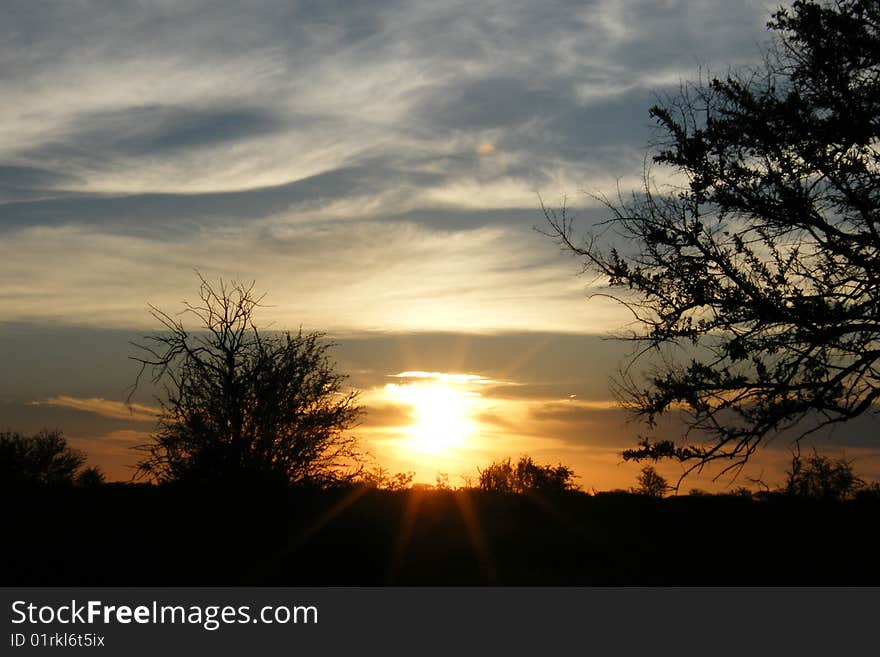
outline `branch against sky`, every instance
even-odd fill
[[[791,9],[779,9],[768,25],[776,37],[761,66],[687,84],[650,110],[662,133],[652,160],[684,177],[682,187],[658,189],[647,166],[642,192],[614,202],[602,198],[611,216],[601,229],[579,242],[570,214],[546,211],[551,232],[592,271],[600,273],[635,317],[638,328],[631,338],[645,347],[639,353],[651,367],[642,377],[631,364],[617,382],[624,404],[654,427],[660,415],[682,409],[690,429],[684,434],[643,439],[637,448],[624,451],[625,459],[673,458],[686,463],[687,472],[721,458],[726,470],[741,467],[760,445],[780,431],[792,430],[797,439],[876,410],[880,389],[880,75],[880,10],[874,2],[848,0],[835,3],[795,2]]]
[[[140,447],[145,455],[138,465],[139,474],[158,481],[265,483],[275,482],[324,484],[349,479],[360,471],[362,461],[357,438],[350,433],[360,413],[356,391],[345,389],[345,375],[336,372],[326,353],[332,345],[323,341],[322,333],[272,333],[259,328],[253,317],[264,297],[253,292],[254,285],[235,282],[213,285],[199,275],[199,302],[184,304],[183,316],[196,318],[195,328],[187,328],[184,321],[153,306],[152,314],[162,329],[136,345],[142,354],[131,357],[142,366],[138,377],[150,372],[154,383],[164,386],[158,430],[152,442]]]

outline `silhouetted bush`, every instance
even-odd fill
[[[105,484],[105,477],[102,471],[96,466],[91,466],[80,471],[76,478],[75,485],[86,488],[91,488]]]
[[[644,466],[641,470],[637,480],[639,485],[632,489],[634,493],[654,497],[663,497],[671,488],[666,479],[656,471],[654,467],[650,466]]]
[[[219,483],[244,488],[290,483],[324,485],[352,479],[362,468],[356,438],[347,431],[354,426],[361,409],[356,405],[357,393],[344,387],[345,376],[336,372],[325,352],[333,345],[323,342],[321,333],[268,333],[258,329],[253,316],[263,297],[253,293],[253,285],[220,282],[216,289],[200,276],[199,301],[193,305],[185,302],[183,314],[194,317],[198,325],[194,333],[180,320],[152,306],[152,316],[162,324],[163,332],[145,338],[141,356],[133,358],[142,365],[140,374],[151,371],[154,383],[165,385],[166,396],[161,401],[160,427],[152,443],[140,447],[147,455],[138,465],[138,474],[160,482]]]
[[[381,490],[396,491],[405,490],[411,487],[415,473],[411,471],[407,472],[399,472],[392,475],[384,468],[380,466],[368,471],[363,472],[358,478],[356,483]]]
[[[7,431],[0,433],[0,482],[5,485],[54,485],[74,483],[77,472],[87,459],[84,454],[67,446],[66,440],[59,430],[49,431],[44,429],[32,436],[26,436],[16,432]]]
[[[787,480],[783,490],[789,495],[819,499],[843,500],[853,498],[857,492],[865,487],[865,482],[855,474],[852,462],[841,459],[833,460],[814,451],[813,455],[804,460],[798,452],[793,456],[791,466],[787,473]]]
[[[529,456],[522,456],[514,466],[510,458],[492,463],[484,469],[479,470],[479,488],[487,491],[520,493],[528,491],[541,491],[545,492],[571,490],[577,488],[573,481],[576,476],[572,470],[564,465],[537,465]]]

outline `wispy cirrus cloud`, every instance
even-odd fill
[[[135,422],[155,422],[160,412],[160,408],[138,403],[128,403],[100,398],[85,398],[63,395],[30,402],[32,406],[44,406],[65,408],[88,413],[92,413],[109,418],[127,420]]]
[[[380,317],[393,317],[390,328],[425,330],[426,316],[440,328],[568,330],[584,318],[570,311],[582,295],[564,261],[552,262],[553,246],[536,240],[531,227],[541,222],[537,192],[552,204],[565,195],[638,185],[652,95],[695,73],[697,64],[734,64],[756,56],[767,10],[753,0],[656,3],[642,1],[495,1],[450,5],[433,2],[293,3],[271,0],[252,9],[230,1],[206,3],[7,3],[0,32],[0,65],[5,101],[0,109],[0,229],[4,250],[0,274],[14,289],[2,292],[4,313],[15,318],[47,319],[47,304],[76,290],[76,302],[55,306],[52,321],[132,323],[133,313],[110,314],[104,303],[106,287],[124,271],[130,295],[142,307],[157,278],[179,300],[193,266],[264,281],[284,298],[308,297],[318,274],[337,303],[308,299],[324,327],[381,328]],[[62,273],[46,275],[47,254],[69,239],[68,253]],[[367,314],[351,311],[354,288],[374,306],[391,305]],[[368,234],[380,234],[394,252],[373,242]],[[580,327],[597,331],[604,323],[587,319]],[[429,253],[410,240],[416,231]]]
[[[422,2],[334,3],[325,7],[271,1],[245,13],[237,3],[188,4],[186,8],[120,3],[111,11],[91,5],[60,5],[39,12],[26,2],[8,7],[0,50],[8,100],[0,128],[0,155],[81,174],[84,188],[96,191],[186,191],[248,188],[297,180],[381,153],[404,160],[407,154],[468,156],[490,136],[504,138],[509,165],[518,167],[516,179],[525,185],[555,182],[547,176],[554,163],[570,167],[575,175],[602,154],[559,150],[568,135],[586,143],[612,135],[627,149],[642,145],[641,128],[620,112],[647,103],[653,90],[694,74],[695,64],[752,58],[766,18],[764,7],[752,2],[667,3],[661,13],[652,3],[636,2],[492,2],[451,6]],[[616,99],[620,104],[584,114],[578,110]],[[551,137],[546,143],[529,135]]]
[[[555,248],[530,231],[515,240],[500,227],[485,227],[462,231],[435,231],[413,224],[388,225],[379,222],[335,223],[324,226],[304,226],[294,222],[272,221],[257,229],[210,230],[176,242],[114,234],[76,227],[29,228],[18,232],[17,239],[0,242],[0,273],[7,273],[0,320],[66,321],[116,327],[142,327],[151,319],[145,309],[148,302],[174,313],[184,298],[191,298],[195,279],[191,269],[198,268],[205,276],[257,280],[260,288],[269,292],[267,307],[260,310],[260,319],[279,328],[305,327],[327,330],[465,330],[469,331],[528,330],[545,327],[575,331],[591,326],[597,330],[619,323],[620,309],[611,303],[583,304],[584,281],[573,276],[566,262],[552,262]],[[65,260],[65,267],[33,267],[36,261],[53,262]],[[565,313],[559,313],[560,304],[570,305]],[[522,262],[533,262],[534,267],[521,267]]]

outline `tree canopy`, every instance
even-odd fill
[[[488,491],[511,493],[542,492],[558,492],[575,489],[576,485],[573,480],[577,475],[567,466],[560,464],[556,466],[536,464],[530,456],[522,456],[514,465],[510,458],[492,463],[484,469],[479,469],[479,488]]]
[[[782,491],[788,495],[827,500],[841,500],[850,499],[866,487],[865,482],[855,473],[852,462],[841,458],[834,460],[820,454],[814,450],[812,455],[803,460],[798,450],[793,456],[790,468],[787,472],[787,479]]]
[[[85,454],[70,447],[61,432],[43,430],[31,436],[9,431],[0,432],[0,483],[7,485],[71,485],[81,480],[98,483],[104,480],[97,467],[80,470],[87,460]]]
[[[146,454],[138,465],[138,474],[160,481],[261,483],[282,482],[326,484],[353,476],[359,470],[360,458],[356,438],[350,434],[360,412],[355,391],[345,389],[345,376],[336,372],[326,353],[331,346],[320,333],[272,333],[259,329],[253,319],[263,297],[253,293],[253,285],[220,282],[216,287],[200,276],[199,303],[185,303],[181,314],[196,319],[197,327],[193,333],[179,319],[151,306],[152,315],[164,329],[138,345],[143,354],[133,357],[164,391],[158,430],[153,442],[142,447]]]
[[[650,497],[661,498],[673,488],[663,476],[657,472],[653,466],[648,465],[642,468],[637,478],[638,486],[633,488],[632,492]]]
[[[764,441],[781,431],[792,431],[796,441],[824,427],[877,411],[880,394],[880,23],[880,4],[864,0],[841,0],[831,3],[799,0],[773,14],[768,26],[774,37],[760,66],[690,83],[649,110],[659,129],[652,162],[684,182],[665,188],[658,187],[654,170],[646,166],[644,190],[612,201],[602,197],[610,218],[581,241],[570,213],[546,211],[552,234],[611,286],[613,295],[632,310],[637,327],[629,337],[642,345],[650,368],[625,367],[617,388],[626,405],[656,428],[656,418],[676,408],[684,411],[688,429],[684,434],[650,435],[623,456],[632,459],[672,457],[685,463],[688,471],[717,459],[729,459],[724,470],[741,466]]]

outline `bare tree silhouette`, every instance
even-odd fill
[[[796,441],[824,427],[877,411],[880,385],[880,115],[880,4],[865,0],[839,0],[830,4],[799,0],[775,13],[768,25],[775,39],[760,68],[684,85],[679,94],[650,109],[662,134],[654,162],[668,166],[687,180],[685,187],[658,191],[646,166],[643,192],[613,202],[603,197],[611,218],[582,241],[575,237],[572,216],[564,211],[545,210],[551,234],[609,284],[634,315],[638,328],[628,337],[641,344],[633,362],[648,354],[649,370],[643,374],[630,364],[618,380],[617,391],[624,404],[656,429],[655,419],[671,410],[683,409],[689,429],[684,435],[650,436],[622,455],[627,459],[673,458],[687,463],[685,473],[722,458],[725,471],[740,467],[769,436],[788,430]]]
[[[284,482],[325,484],[353,477],[360,469],[361,458],[356,438],[349,433],[360,413],[356,392],[345,389],[345,376],[336,372],[326,353],[331,346],[320,333],[272,334],[259,330],[252,317],[264,298],[252,292],[254,285],[220,281],[216,288],[199,274],[199,303],[185,303],[181,314],[193,317],[199,325],[193,333],[180,320],[150,305],[152,315],[163,326],[163,332],[145,338],[144,344],[135,344],[145,355],[131,357],[142,365],[131,394],[146,371],[165,389],[158,431],[152,443],[140,447],[147,455],[138,463],[138,474],[159,481],[191,481]]]

